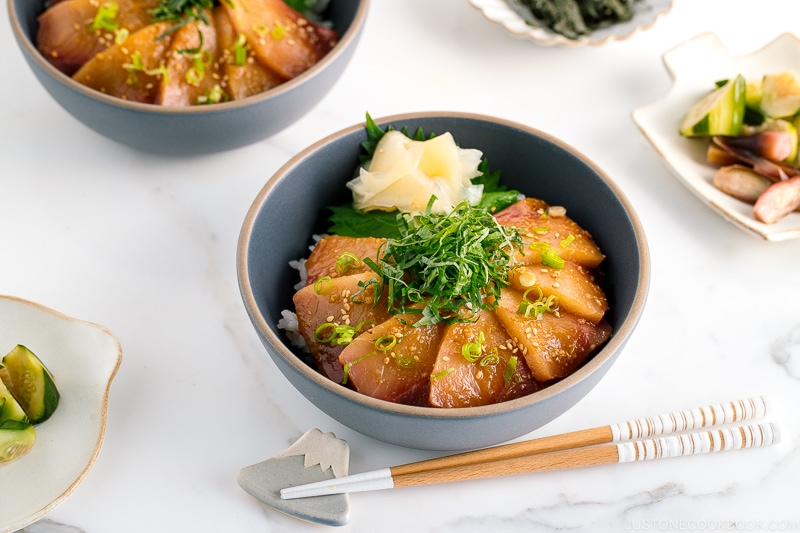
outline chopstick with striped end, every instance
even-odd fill
[[[770,410],[767,397],[760,396],[741,400],[671,413],[484,449],[282,489],[281,498],[290,499],[354,492],[509,475],[513,474],[672,457],[771,445],[779,440],[778,427],[772,424],[748,425],[684,434],[688,431],[745,422],[763,417]]]

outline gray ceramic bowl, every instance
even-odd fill
[[[278,133],[310,111],[335,84],[353,55],[365,22],[369,0],[332,0],[326,15],[341,36],[340,42],[317,64],[299,76],[265,93],[242,100],[207,106],[173,108],[130,102],[103,94],[83,86],[56,69],[42,57],[35,45],[38,15],[42,13],[45,0],[8,0],[9,17],[14,35],[30,68],[44,87],[65,110],[87,126],[101,134],[120,143],[149,152],[183,155],[216,152],[248,145]]]
[[[596,385],[621,353],[643,311],[649,284],[649,254],[644,234],[637,215],[618,186],[589,160],[562,142],[532,128],[504,120],[471,114],[417,113],[376,120],[381,125],[407,126],[413,133],[419,126],[427,133],[451,132],[461,147],[481,149],[491,168],[500,171],[503,184],[554,204],[566,206],[571,217],[590,231],[605,254],[606,290],[611,307],[608,317],[616,334],[591,360],[569,377],[533,395],[495,405],[455,409],[439,409],[399,405],[368,397],[326,379],[312,368],[287,343],[277,324],[283,309],[293,309],[292,296],[298,273],[288,266],[289,261],[307,256],[312,234],[325,232],[324,207],[345,203],[351,199],[345,185],[358,165],[359,144],[367,139],[363,124],[353,126],[319,141],[290,160],[266,183],[246,216],[240,236],[237,261],[239,283],[245,307],[260,338],[275,363],[294,386],[316,406],[346,426],[383,441],[414,448],[445,450],[476,448],[507,441],[533,431],[567,411]]]

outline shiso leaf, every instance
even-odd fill
[[[328,218],[331,223],[328,232],[334,234],[351,237],[399,238],[400,234],[397,218],[397,212],[379,211],[364,212],[356,210],[351,203],[340,206],[332,206],[328,208],[333,214]]]

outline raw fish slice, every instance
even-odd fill
[[[536,264],[542,261],[540,250],[535,247],[545,245],[563,259],[573,261],[588,268],[596,268],[605,257],[589,233],[566,215],[548,214],[549,205],[542,200],[526,198],[497,213],[495,217],[500,224],[517,227],[522,233],[523,239],[526,243],[523,257],[517,258],[525,264]],[[564,242],[572,235],[571,243]]]
[[[219,45],[220,61],[220,67],[223,87],[232,100],[238,100],[261,93],[277,86],[286,81],[280,76],[254,59],[251,49],[247,51],[247,57],[243,65],[236,65],[234,51],[238,36],[232,25],[228,14],[223,7],[219,6],[213,10],[214,23],[216,27]]]
[[[360,393],[376,398],[392,402],[413,405],[427,406],[430,388],[430,375],[434,366],[444,327],[441,323],[436,325],[414,327],[410,325],[418,320],[418,315],[398,315],[372,328],[359,336],[342,351],[339,360],[342,365],[347,365],[347,383]],[[397,343],[386,349],[392,341]]]
[[[114,44],[114,32],[97,30],[90,33],[90,28],[98,11],[99,2],[95,0],[64,0],[55,4],[38,17],[37,46],[42,55],[58,69],[68,75],[72,75],[84,64],[100,52]],[[119,8],[115,21],[122,27],[133,33],[150,24],[152,17],[149,11],[158,5],[159,0],[117,0]]]
[[[333,48],[339,37],[335,31],[307,20],[280,0],[237,0],[233,2],[222,2],[237,33],[244,34],[259,61],[284,78],[291,79],[304,72],[314,65]]]
[[[213,24],[206,24],[201,21],[194,21],[186,24],[173,32],[169,51],[166,60],[166,76],[162,77],[156,103],[165,106],[189,106],[198,104],[200,98],[211,93],[220,82],[219,65],[217,54],[217,34]],[[205,12],[206,20],[211,20],[211,12]]]
[[[431,376],[430,405],[437,407],[468,407],[491,404],[531,393],[538,389],[538,385],[533,379],[520,353],[514,353],[508,347],[513,341],[493,312],[482,312],[475,323],[467,322],[447,326]],[[482,353],[471,362],[463,354],[465,345],[482,346]],[[509,367],[509,360],[513,357],[517,367]]]
[[[318,286],[308,285],[296,292],[293,298],[298,322],[298,331],[305,339],[319,371],[328,378],[338,383],[343,381],[343,369],[338,357],[344,346],[316,341],[315,332],[320,325],[330,322],[339,325],[349,324],[355,327],[366,321],[370,323],[362,326],[362,330],[376,324],[382,323],[389,318],[384,299],[374,306],[374,293],[371,287],[360,294],[359,282],[366,282],[376,279],[374,274],[364,273],[334,278],[329,282]]]
[[[523,292],[531,287],[532,279],[535,279],[535,286],[539,287],[544,296],[556,295],[560,309],[577,315],[590,321],[595,324],[599,323],[609,308],[606,296],[597,281],[592,271],[580,265],[567,261],[562,269],[548,267],[541,265],[530,265],[518,267],[511,271],[509,278],[512,287]],[[529,299],[535,300],[540,293],[533,287],[529,293]]]
[[[497,312],[498,317],[514,341],[514,346],[520,349],[533,375],[537,381],[547,382],[565,377],[575,371],[585,360],[591,354],[611,337],[611,326],[604,321],[597,325],[569,313],[561,312],[557,315],[546,312],[541,319],[529,319],[517,312],[523,295],[514,289],[503,289]]]
[[[160,40],[155,40],[170,27],[170,23],[156,23],[148,26],[129,36],[124,44],[113,46],[95,56],[78,70],[73,77],[76,81],[101,92],[127,100],[146,103],[155,103],[162,75],[159,70],[165,62],[172,36],[167,36]],[[141,68],[134,68],[137,62],[141,62]]]
[[[359,238],[330,235],[319,240],[305,263],[307,274],[307,283],[312,284],[321,277],[326,276],[335,277],[345,274],[352,274],[372,271],[362,260],[368,257],[377,261],[378,248],[384,243],[386,239],[372,238]],[[360,260],[360,264],[349,263],[346,268],[342,264],[337,270],[337,263],[340,257],[346,253],[351,254]]]

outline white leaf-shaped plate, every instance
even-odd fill
[[[115,336],[102,326],[75,319],[35,303],[13,297],[0,295],[0,358],[18,344],[23,344],[36,354],[53,374],[61,396],[59,404],[51,418],[36,426],[37,439],[31,451],[17,460],[0,466],[0,533],[16,531],[40,519],[65,500],[86,477],[97,459],[105,434],[109,388],[121,362],[121,347]]]
[[[652,27],[659,19],[670,11],[674,0],[643,0],[636,5],[634,17],[630,21],[614,24],[595,30],[589,35],[573,40],[563,36],[538,23],[529,13],[514,0],[469,0],[471,5],[482,12],[485,19],[498,24],[515,37],[527,39],[544,46],[578,47],[588,45],[600,45],[614,41],[622,41]]]
[[[705,203],[725,218],[747,232],[769,241],[781,241],[800,237],[800,213],[793,213],[770,225],[761,223],[753,217],[752,206],[724,194],[711,184],[716,168],[705,161],[708,140],[683,138],[678,132],[680,121],[689,108],[713,88],[716,81],[729,78],[740,73],[748,80],[792,68],[800,71],[800,40],[792,34],[783,34],[761,49],[746,56],[732,57],[714,34],[708,33],[698,36],[666,52],[663,57],[664,63],[674,82],[666,96],[658,102],[632,111],[632,119],[679,180]]]

